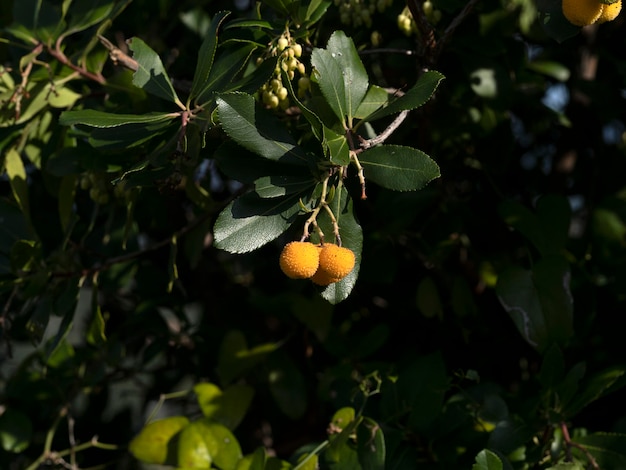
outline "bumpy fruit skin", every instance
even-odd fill
[[[622,5],[622,0],[618,0],[617,2],[610,4],[604,4],[603,7],[602,12],[600,16],[597,21],[597,23],[603,23],[609,21],[613,21],[618,16],[621,11]]]
[[[319,264],[319,253],[318,249],[314,244],[307,242],[294,241],[287,244],[282,250],[279,261],[280,267],[284,274],[288,277],[294,279],[304,279],[311,278],[317,271]]]
[[[312,281],[320,285],[327,285],[331,283],[336,282],[342,279],[351,272],[355,265],[355,256],[351,249],[328,243],[321,246],[319,254],[319,267]]]
[[[562,5],[562,12],[566,19],[571,23],[577,26],[586,26],[592,24],[598,20],[602,13],[604,5],[598,0],[563,0]]]

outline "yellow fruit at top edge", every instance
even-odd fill
[[[610,4],[603,4],[602,12],[600,16],[597,21],[597,23],[603,23],[609,21],[613,21],[619,14],[621,10],[622,6],[622,1],[618,0],[617,2]]]
[[[353,251],[347,248],[332,244],[323,244],[319,253],[319,266],[317,275],[319,279],[325,279],[335,282],[342,279],[351,272],[355,265],[355,256]]]
[[[313,276],[317,270],[319,265],[319,253],[318,249],[314,244],[307,242],[294,241],[287,244],[282,250],[279,261],[280,267],[284,274],[290,278],[295,279],[305,279]]]
[[[562,5],[562,12],[566,19],[571,23],[577,26],[586,26],[592,24],[598,20],[602,13],[604,5],[598,0],[563,0]]]

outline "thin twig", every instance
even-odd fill
[[[569,451],[569,447],[574,447],[578,449],[585,454],[585,456],[594,470],[600,470],[598,463],[588,450],[582,445],[572,441],[570,437],[568,429],[566,423],[563,422],[560,424],[563,435],[565,442],[568,448],[567,453],[568,460],[571,460],[571,455]]]
[[[383,143],[383,142],[393,134],[406,118],[408,116],[408,112],[409,111],[405,110],[398,114],[398,116],[394,120],[382,133],[375,137],[371,139],[362,139],[360,143],[360,148],[364,150]]]
[[[106,47],[109,51],[109,55],[115,66],[120,65],[133,71],[138,71],[138,62],[108,40],[108,39],[101,35],[98,35],[98,38],[104,47]]]

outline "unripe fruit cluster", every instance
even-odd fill
[[[346,277],[353,269],[355,265],[355,255],[350,249],[330,243],[318,245],[308,242],[295,241],[289,243],[283,248],[279,260],[280,268],[287,277],[294,279],[309,279],[314,283],[321,286],[325,286],[339,281]]]
[[[341,23],[357,27],[364,26],[368,28],[372,28],[372,17],[375,12],[383,13],[386,9],[392,5],[393,0],[334,0],[334,4],[338,8]]]
[[[286,72],[288,79],[293,80],[298,72],[299,76],[297,83],[297,93],[300,98],[304,97],[306,93],[310,88],[310,79],[307,77],[305,64],[299,60],[302,55],[303,49],[301,44],[299,44],[287,34],[283,34],[269,50],[269,55],[274,56],[279,55],[279,59],[271,79],[261,87],[259,91],[262,102],[270,109],[284,109],[288,108],[290,104],[287,90],[282,81],[282,71]]]
[[[103,174],[91,172],[87,172],[82,174],[78,181],[80,188],[88,192],[91,199],[97,204],[103,205],[107,204],[110,200],[111,195],[118,199],[125,199],[128,192],[123,181],[112,187],[110,180]]]
[[[622,0],[619,0],[610,4],[604,3],[600,0],[562,0],[562,12],[566,19],[575,26],[587,26],[596,23],[603,23],[609,21],[613,21],[620,13],[622,6]]]
[[[408,7],[404,7],[404,8],[397,18],[397,24],[399,29],[407,36],[418,33],[418,29],[411,12]],[[437,24],[441,19],[443,13],[439,10],[434,8],[434,6],[431,0],[425,0],[422,4],[422,10],[428,21],[432,24]]]

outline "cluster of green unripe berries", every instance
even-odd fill
[[[123,181],[115,185],[112,185],[110,180],[105,174],[92,172],[86,172],[80,176],[79,181],[80,188],[88,192],[90,197],[96,204],[103,205],[107,204],[111,199],[111,195],[120,200],[126,198],[128,191]]]
[[[326,243],[317,245],[307,241],[295,241],[287,244],[282,250],[279,261],[280,268],[287,277],[294,279],[310,279],[315,285],[326,286],[339,281],[346,277],[353,269],[355,265],[355,255],[353,251],[345,247],[330,243]]]
[[[622,0],[562,0],[562,12],[566,19],[571,23],[577,26],[587,26],[596,23],[603,23],[609,21],[613,21],[620,13],[622,6]]]
[[[355,27],[364,26],[371,29],[372,23],[372,17],[375,12],[383,13],[386,9],[392,5],[393,0],[334,0],[335,7],[338,7],[341,24],[350,25]]]
[[[281,73],[285,72],[289,80],[294,80],[297,72],[299,76],[297,83],[297,93],[299,98],[303,98],[310,89],[310,80],[306,73],[306,68],[304,63],[300,61],[303,51],[302,45],[298,43],[286,32],[277,40],[275,45],[271,46],[269,53],[272,56],[280,55],[278,61],[271,79],[266,83],[259,90],[263,104],[272,109],[280,108],[285,109],[290,106],[288,89],[284,85]]]
[[[411,12],[408,7],[404,7],[404,8],[397,18],[397,23],[398,27],[407,37],[418,33],[417,26]],[[442,12],[435,8],[431,0],[425,0],[422,4],[422,10],[428,22],[434,25],[440,21],[442,16]]]

